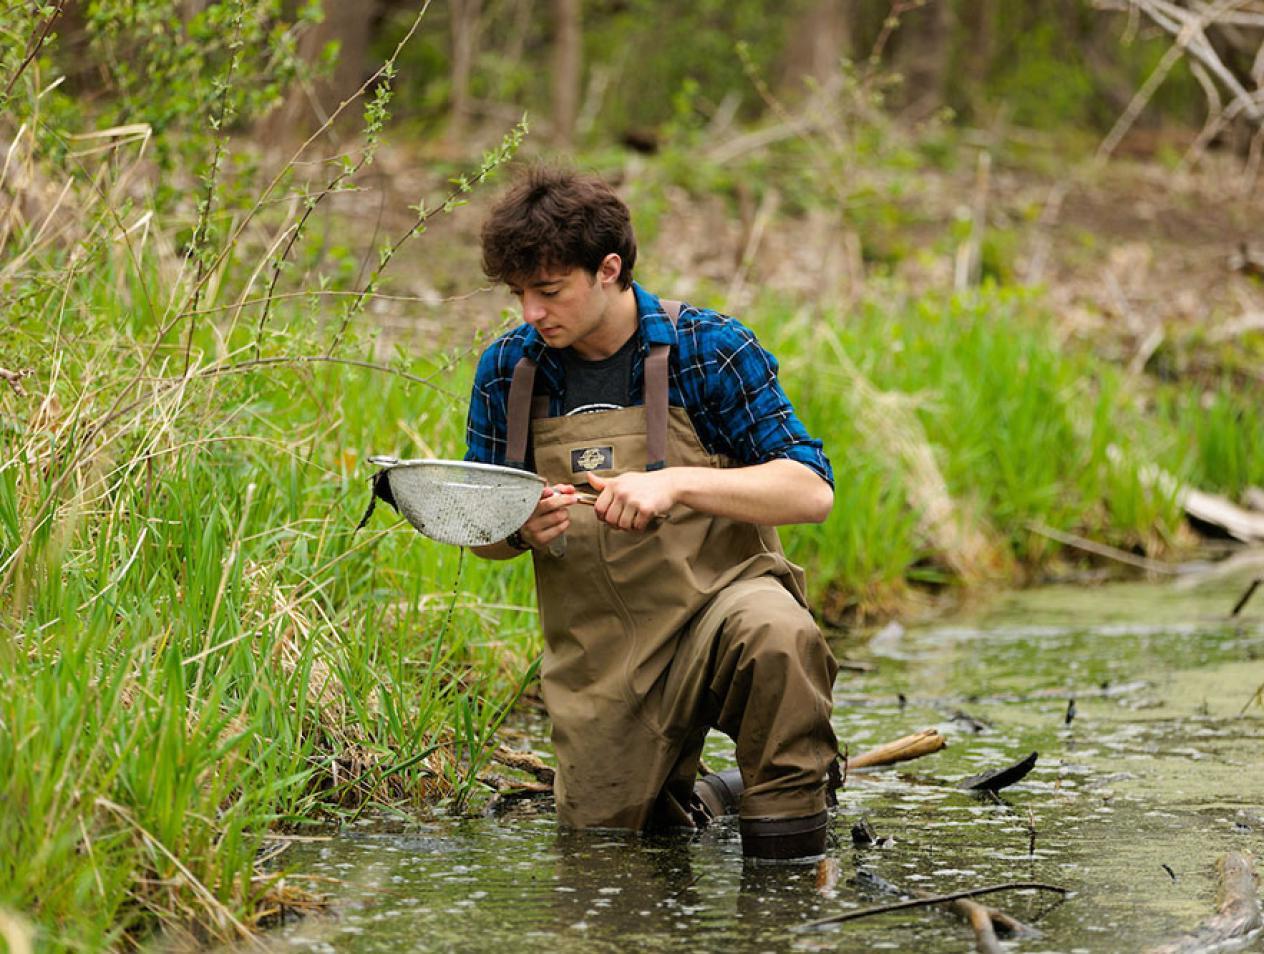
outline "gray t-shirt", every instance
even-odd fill
[[[633,334],[619,350],[607,358],[591,361],[581,358],[571,348],[564,349],[560,355],[566,378],[566,387],[563,403],[563,413],[567,415],[579,414],[623,408],[630,404],[631,374],[633,356],[638,345],[638,335]]]

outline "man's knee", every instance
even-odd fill
[[[785,599],[748,600],[726,619],[724,635],[731,651],[739,653],[738,668],[762,662],[791,661],[813,668],[817,665],[824,666],[832,677],[834,667],[832,657],[821,633],[810,613],[787,593]]]

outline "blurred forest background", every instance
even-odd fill
[[[432,195],[525,116],[530,127],[524,155],[560,157],[606,174],[625,187],[646,238],[669,233],[675,240],[645,257],[681,295],[708,281],[726,286],[725,304],[740,309],[755,282],[799,294],[812,287],[840,301],[855,296],[867,277],[895,273],[927,287],[965,287],[983,278],[1048,287],[1067,326],[1130,336],[1128,360],[1183,360],[1160,325],[1256,314],[1252,288],[1236,279],[1260,270],[1248,213],[1258,200],[1261,154],[1264,6],[1251,0],[1177,3],[1170,0],[816,0],[667,3],[656,0],[446,0],[424,4],[402,0],[180,0],[172,3],[62,0],[6,7],[5,69],[45,84],[28,120],[13,81],[5,93],[10,128],[8,229],[41,221],[59,199],[57,175],[19,180],[22,126],[43,157],[85,174],[97,157],[137,161],[154,187],[152,200],[206,246],[256,174],[271,174],[293,154],[285,181],[323,192],[301,231],[335,235],[308,265],[282,255],[291,291],[361,272],[384,228],[408,224],[408,206]],[[447,297],[477,285],[476,214],[429,226],[449,233],[419,271],[401,261],[384,281],[401,294]],[[378,302],[387,325],[434,330],[417,312]],[[198,226],[198,181],[220,206]],[[478,307],[457,304],[451,312],[478,321]],[[326,175],[344,158],[346,176]],[[269,242],[250,230],[239,241]]]
[[[884,70],[887,107],[906,121],[924,121],[947,109],[956,124],[986,127],[1003,120],[1019,127],[1103,135],[1113,125],[1177,39],[1164,26],[1184,26],[1180,4],[1097,0],[1035,0],[1008,4],[993,0],[795,0],[777,4],[748,0],[678,4],[652,0],[454,0],[428,5],[424,27],[400,56],[395,116],[419,132],[443,135],[458,148],[480,128],[514,122],[524,110],[541,119],[544,135],[561,147],[619,142],[649,150],[682,121],[751,121],[768,113],[769,104],[750,80],[755,70],[776,95],[794,101],[834,81],[843,61]],[[230,43],[223,30],[228,5],[207,0],[154,4],[64,1],[45,6],[58,10],[54,56],[69,93],[102,113],[133,118],[140,103],[158,134],[174,122],[194,120],[178,81],[181,68],[213,68]],[[268,122],[268,133],[307,133],[370,77],[410,27],[420,5],[412,0],[287,0],[249,5],[256,26],[287,31],[286,44],[299,59],[324,70],[300,84]],[[1214,69],[1192,56],[1177,62],[1140,117],[1136,151],[1154,153],[1166,129],[1169,148],[1185,146],[1206,117],[1205,85]],[[1261,12],[1250,2],[1192,4],[1215,57],[1249,91],[1256,88]],[[273,86],[255,107],[272,106]]]

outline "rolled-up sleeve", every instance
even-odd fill
[[[472,389],[466,428],[466,460],[499,465],[504,464],[507,442],[507,399],[512,372],[506,368],[508,342],[502,339],[493,343],[481,356],[475,374],[475,379]]]
[[[736,320],[728,319],[714,333],[707,362],[707,405],[724,426],[718,440],[726,445],[724,452],[743,464],[753,464],[781,458],[796,460],[807,466],[833,486],[833,471],[820,440],[812,437],[801,422],[778,379],[778,364],[774,356],[760,345],[753,332]]]

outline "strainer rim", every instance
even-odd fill
[[[547,481],[541,476],[530,471],[505,466],[473,461],[463,461],[448,459],[422,458],[416,459],[399,459],[380,455],[370,456],[369,461],[380,466],[386,471],[413,466],[426,466],[457,470],[469,470],[518,479],[526,479],[541,485],[546,485]]]

